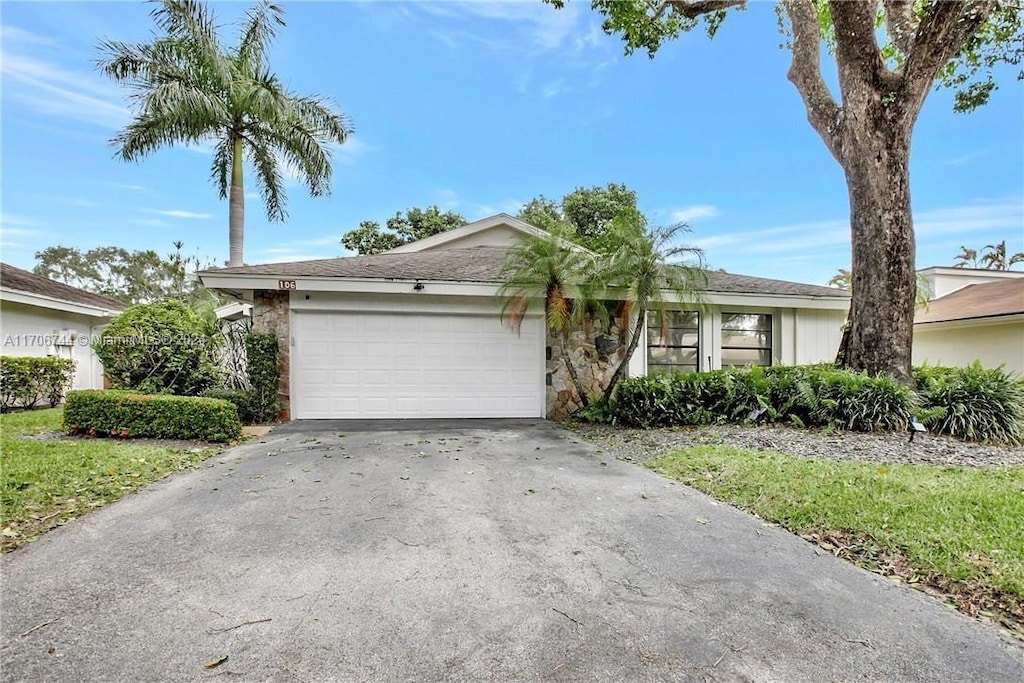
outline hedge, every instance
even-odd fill
[[[966,440],[1015,444],[1024,443],[1024,381],[1000,369],[985,369],[976,363],[968,368],[915,368],[916,392],[888,377],[874,377],[829,365],[732,368],[708,372],[640,377],[624,381],[618,386],[612,405],[581,414],[582,418],[610,421],[628,426],[651,427],[712,424],[756,420],[785,423],[800,427],[831,427],[856,431],[905,431],[911,418],[917,416],[932,432],[947,434]]]
[[[258,399],[253,390],[221,387],[205,391],[202,395],[206,397],[228,401],[236,406],[240,421],[244,424],[259,424],[263,413],[260,409]]]
[[[277,339],[273,334],[263,333],[249,333],[245,340],[247,374],[251,390],[251,407],[254,422],[263,423],[275,420],[279,409],[278,390],[279,377],[278,362],[279,349]]]
[[[3,409],[18,408],[32,408],[42,400],[46,400],[51,408],[59,405],[73,381],[75,369],[75,361],[66,358],[50,357],[14,357],[2,356],[0,360],[0,391]]]
[[[236,407],[230,402],[212,398],[165,395],[151,395],[119,390],[84,390],[69,392],[64,411],[64,426],[67,433],[128,438],[159,438],[197,440],[224,442],[238,438],[241,434],[241,425]]]

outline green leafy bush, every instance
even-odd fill
[[[186,396],[195,396],[216,385],[220,374],[215,352],[217,341],[216,324],[179,301],[171,300],[163,303],[132,306],[112,321],[93,346],[115,388],[135,390],[147,393],[167,393]]]
[[[808,379],[817,399],[812,415],[813,424],[831,426],[853,431],[897,431],[906,430],[917,405],[917,398],[910,388],[887,376],[871,377],[866,374],[837,369],[822,368],[810,374]]]
[[[797,367],[731,368],[706,372],[635,378],[621,383],[611,410],[616,422],[641,427],[746,422],[756,410],[764,421],[785,422],[804,427],[829,425],[859,431],[892,431],[905,429],[916,405],[914,394],[888,377],[872,378],[864,374],[840,370],[828,365]]]
[[[244,424],[255,424],[259,422],[261,414],[258,402],[253,391],[244,389],[235,389],[222,387],[208,390],[203,393],[204,397],[213,398],[228,401],[236,406],[240,420]]]
[[[226,442],[241,436],[241,425],[235,405],[227,401],[212,398],[163,395],[151,395],[125,391],[84,390],[69,392],[64,411],[64,427],[68,433],[127,438],[157,438],[199,440],[215,442]]]
[[[1000,368],[986,369],[977,362],[966,368],[956,368],[923,366],[914,369],[914,377],[922,396],[923,421],[930,430],[968,440],[987,442],[999,442],[1017,445],[1024,443],[1024,380]]]
[[[0,357],[0,392],[3,408],[32,408],[43,399],[52,407],[59,405],[73,381],[75,369],[75,361],[66,358],[50,357],[5,357]]]
[[[245,344],[246,350],[246,364],[252,396],[251,410],[254,422],[263,423],[275,420],[279,409],[278,392],[279,371],[278,366],[278,344],[275,335],[264,333],[251,333],[246,336]]]

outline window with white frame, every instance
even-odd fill
[[[755,365],[760,366],[770,366],[772,362],[772,316],[768,314],[730,313],[722,312],[721,340],[722,355],[721,360],[722,367]]]
[[[648,313],[647,330],[647,356],[648,374],[697,371],[699,366],[699,313],[695,311],[652,311]]]

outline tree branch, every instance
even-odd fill
[[[820,70],[820,50],[821,36],[818,16],[812,0],[784,0],[784,6],[791,23],[793,38],[791,46],[792,60],[787,76],[800,93],[806,108],[808,121],[821,137],[834,157],[842,164],[841,132],[843,125],[843,110],[836,103],[822,78]]]
[[[839,82],[844,101],[846,103],[848,90],[866,82],[875,87],[886,68],[877,42],[875,28],[875,3],[857,0],[828,0],[834,27],[835,39],[836,62],[839,67]]]
[[[914,0],[883,0],[888,34],[893,43],[905,55],[910,51],[911,43],[917,27],[917,19],[914,13]]]
[[[930,5],[920,21],[907,53],[903,76],[910,105],[919,108],[930,90],[939,69],[958,54],[973,34],[988,20],[999,3],[989,0],[976,0],[971,2],[936,2]]]
[[[656,20],[662,15],[667,7],[671,7],[676,14],[692,19],[702,15],[746,4],[746,0],[664,0],[659,3],[652,3],[654,11],[652,18]]]

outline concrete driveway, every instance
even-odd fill
[[[633,465],[609,460],[551,424],[519,421],[393,423],[292,423],[259,442],[231,450],[199,471],[178,475],[67,526],[2,559],[2,679],[7,680],[383,680],[716,680],[720,681],[877,680],[1024,680],[1024,649],[941,604],[835,559],[792,535]],[[213,670],[202,667],[225,656],[229,658]]]

